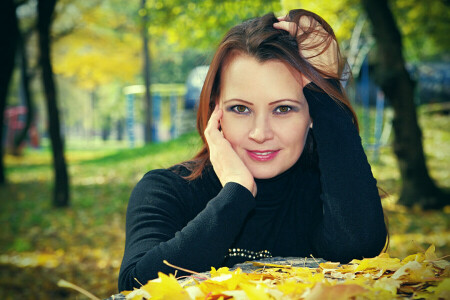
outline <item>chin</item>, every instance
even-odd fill
[[[264,170],[251,170],[251,172],[254,178],[259,179],[269,179],[274,177],[280,174],[280,173],[275,171],[272,169],[270,169],[268,168]]]

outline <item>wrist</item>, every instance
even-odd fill
[[[252,193],[253,197],[256,197],[257,191],[256,182],[255,184],[254,180],[250,181],[243,180],[239,178],[234,178],[236,179],[230,178],[227,182],[223,184],[224,187],[226,183],[235,183],[240,185],[247,189],[248,191]]]

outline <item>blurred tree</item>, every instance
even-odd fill
[[[279,12],[281,8],[280,0],[268,0],[264,1],[260,0],[228,0],[224,1],[214,0],[200,0],[187,2],[178,0],[169,0],[167,1],[152,1],[149,6],[152,10],[152,22],[149,29],[152,36],[164,36],[167,43],[171,44],[178,49],[185,49],[192,48],[208,50],[216,48],[224,34],[232,27],[244,20],[271,12]]]
[[[449,4],[448,0],[419,1],[411,0],[391,0],[387,2],[390,4],[391,11],[397,21],[397,25],[402,33],[402,38],[404,46],[404,56],[408,62],[428,60],[439,58],[448,53],[450,46],[450,39],[447,38],[448,32],[448,24],[450,23]],[[289,9],[301,8],[309,10],[317,13],[331,24],[340,42],[345,44],[348,41],[357,21],[361,17],[363,10],[360,0],[322,0],[308,1],[288,0],[280,0],[284,15]]]
[[[138,5],[134,6],[127,2],[116,0],[98,0],[89,2],[77,1],[66,1],[62,5],[58,4],[59,12],[56,17],[54,26],[57,33],[63,28],[74,28],[72,33],[56,41],[54,47],[54,58],[55,72],[60,78],[64,88],[63,92],[65,97],[61,98],[64,109],[66,123],[71,132],[78,135],[85,135],[86,130],[96,135],[108,121],[108,115],[113,123],[121,121],[126,111],[120,108],[124,106],[123,95],[120,88],[127,84],[134,84],[142,64],[141,42],[138,24]],[[94,112],[90,100],[92,93],[96,93],[99,98]],[[114,91],[114,95],[102,91],[108,89]],[[80,108],[84,113],[79,113]],[[95,118],[100,118],[96,122]]]
[[[19,19],[19,30],[18,49],[20,65],[20,81],[19,85],[21,102],[26,108],[25,125],[15,137],[12,153],[16,155],[20,154],[20,148],[24,142],[28,135],[29,130],[35,118],[35,107],[33,94],[31,90],[31,83],[35,75],[38,68],[37,64],[34,66],[30,66],[29,60],[34,56],[29,54],[29,47],[32,51],[34,49],[28,45],[31,38],[36,32],[36,13],[34,7],[35,1],[24,0],[17,2],[15,14],[23,6],[28,6],[24,10],[29,12],[22,13]],[[52,35],[54,40],[59,39],[71,33],[75,27],[74,25],[65,25],[60,28],[60,30]],[[67,3],[63,2],[68,0],[63,0],[62,2],[60,14],[65,12],[61,10],[67,7]]]
[[[388,0],[362,0],[363,6],[372,24],[372,29],[377,45],[376,80],[393,106],[394,112],[393,126],[395,134],[394,149],[397,158],[402,179],[402,187],[398,203],[408,206],[418,205],[424,208],[441,208],[449,204],[449,195],[444,194],[435,184],[429,175],[426,165],[422,142],[422,133],[417,121],[416,108],[414,102],[414,83],[411,79],[405,67],[405,62],[403,54],[402,37],[388,4]]]
[[[410,0],[394,1],[392,0],[388,2],[391,10],[402,35],[404,54],[406,61],[411,62],[441,59],[443,55],[448,55],[450,47],[450,40],[448,37],[448,27],[450,23],[450,1],[446,0],[420,1]]]
[[[69,206],[69,181],[66,163],[64,155],[64,142],[61,135],[61,131],[57,101],[56,89],[53,74],[51,59],[51,43],[50,32],[54,10],[57,0],[39,0],[37,5],[38,17],[38,23],[39,45],[40,55],[39,62],[42,72],[42,76],[47,105],[48,121],[48,127],[52,148],[54,175],[54,181],[53,206],[58,207],[64,207]]]
[[[115,0],[88,2],[76,1],[64,3],[65,10],[60,12],[55,20],[55,28],[64,27],[73,27],[74,29],[72,33],[56,41],[54,46],[55,50],[55,73],[73,79],[79,87],[89,91],[100,86],[109,84],[118,80],[124,82],[132,82],[140,70],[141,62],[140,40],[136,14],[138,7],[134,7],[127,2]]]
[[[148,10],[146,5],[147,1],[145,0],[141,0],[141,7],[139,13],[142,19],[142,40],[143,48],[142,46],[143,68],[143,74],[145,90],[144,98],[144,114],[145,118],[144,125],[144,139],[145,143],[149,143],[153,141],[152,130],[153,117],[152,114],[152,101],[150,87],[151,82],[150,77],[151,63],[149,49],[149,36],[148,32],[149,20],[150,11]]]
[[[28,135],[28,132],[31,127],[32,123],[34,119],[34,114],[35,110],[30,85],[31,75],[29,70],[29,66],[27,48],[26,42],[27,42],[32,31],[24,32],[19,31],[18,40],[18,50],[20,58],[20,74],[21,72],[20,88],[23,92],[21,94],[24,100],[25,105],[27,109],[26,111],[25,124],[21,130],[15,137],[14,142],[13,149],[12,153],[16,155],[20,155],[20,148],[23,143]]]
[[[2,40],[0,50],[0,65],[2,66],[0,69],[0,185],[6,184],[6,179],[4,167],[4,158],[3,135],[4,113],[6,106],[7,95],[10,82],[14,67],[16,48],[17,50],[17,42],[19,34],[18,26],[18,22],[15,11],[16,8],[13,0],[4,0],[0,2],[0,36]]]

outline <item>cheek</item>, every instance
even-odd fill
[[[241,140],[245,137],[245,128],[247,128],[245,124],[242,124],[242,121],[238,120],[235,119],[237,118],[232,118],[229,113],[225,112],[221,120],[221,126],[225,139],[227,139],[231,144],[233,148],[237,148],[235,147],[240,144]]]
[[[277,130],[279,138],[287,145],[297,148],[303,148],[308,132],[310,124],[310,120],[309,116],[299,120],[295,120],[295,121],[284,124]]]

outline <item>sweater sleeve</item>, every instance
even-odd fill
[[[347,108],[338,104],[328,95],[317,87],[314,83],[309,83],[303,90],[309,106],[310,115],[313,121],[313,133],[316,143],[319,162],[321,189],[321,198],[323,205],[323,216],[319,220],[315,230],[312,235],[312,243],[317,255],[325,259],[345,263],[355,258],[372,257],[380,253],[385,244],[387,235],[381,202],[375,180],[363,149],[360,136],[352,120],[352,115]]]
[[[133,190],[128,206],[126,220],[126,238],[125,251],[119,276],[119,290],[130,290],[140,285],[136,280],[145,285],[148,280],[156,278],[159,271],[168,274],[175,270],[162,263],[164,259],[172,264],[195,271],[207,271],[212,266],[217,266],[223,261],[225,254],[239,232],[248,213],[255,206],[255,200],[250,192],[242,186],[236,183],[227,183],[215,197],[203,203],[203,207],[198,207],[202,200],[196,198],[205,195],[195,195],[191,190],[187,181],[170,171],[166,170],[155,170],[146,174]],[[188,220],[188,215],[194,215],[194,219]]]

